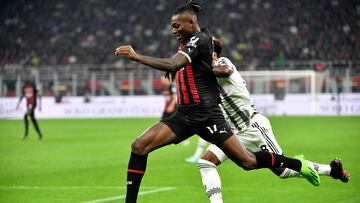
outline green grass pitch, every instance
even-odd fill
[[[29,139],[22,140],[23,125],[22,121],[0,120],[0,203],[53,203],[62,202],[66,203],[95,202],[124,202],[127,164],[130,152],[130,144],[132,140],[158,119],[152,119],[106,119],[40,120],[40,126],[44,134],[44,140],[38,141],[31,124]],[[329,163],[334,157],[340,157],[351,174],[351,181],[347,184],[322,176],[320,187],[314,187],[302,178],[283,180],[275,176],[267,169],[252,171],[245,171],[237,167],[229,160],[218,168],[222,178],[224,202],[229,203],[239,202],[244,203],[267,203],[284,202],[299,203],[360,202],[360,117],[270,117],[275,134],[285,154],[291,156],[302,153],[309,159],[323,163]],[[190,139],[190,145],[171,145],[151,153],[149,157],[147,170],[144,177],[138,203],[206,203],[208,200],[204,191],[196,164],[187,164],[184,160],[193,153],[197,140],[195,136]]]

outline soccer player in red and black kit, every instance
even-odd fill
[[[217,145],[229,158],[239,166],[247,170],[262,168],[266,168],[287,167],[299,172],[310,182],[315,185],[319,185],[320,181],[319,176],[315,170],[307,165],[306,161],[302,159],[294,159],[275,154],[268,152],[261,152],[251,153],[245,150],[238,141],[236,137],[232,132],[230,127],[226,122],[219,106],[220,98],[217,81],[211,66],[212,62],[213,44],[211,34],[205,29],[200,29],[196,15],[200,7],[194,3],[188,3],[177,8],[172,16],[171,22],[172,32],[180,43],[179,51],[172,58],[157,58],[143,55],[136,53],[130,45],[119,46],[115,51],[115,55],[125,56],[132,60],[162,71],[171,72],[175,75],[175,79],[177,90],[177,110],[171,117],[164,119],[150,127],[137,138],[133,142],[131,146],[131,154],[128,166],[127,177],[127,186],[126,203],[132,203],[136,202],[141,180],[145,172],[148,154],[157,149],[170,144],[177,144],[195,134],[198,135],[207,141]]]
[[[19,106],[23,98],[26,97],[26,104],[27,110],[25,113],[24,117],[25,131],[22,139],[26,139],[28,136],[28,118],[29,116],[31,120],[36,131],[38,135],[39,140],[41,140],[43,136],[41,132],[37,121],[35,117],[35,112],[34,112],[37,105],[37,97],[39,100],[39,110],[41,110],[41,97],[38,93],[35,83],[32,82],[32,79],[33,78],[29,77],[25,80],[25,84],[22,88],[22,94],[17,105],[17,109],[19,109]]]

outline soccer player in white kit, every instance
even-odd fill
[[[269,151],[278,154],[283,154],[281,148],[277,142],[273,133],[271,125],[268,119],[264,116],[258,113],[255,108],[253,102],[247,89],[245,81],[238,72],[236,68],[228,58],[223,57],[219,57],[221,53],[222,47],[218,40],[214,38],[214,51],[213,62],[214,72],[217,77],[221,94],[221,106],[225,117],[242,145],[250,152],[265,151]],[[229,158],[217,146],[212,144],[208,148],[202,158],[198,160],[199,169],[202,177],[202,181],[211,203],[222,203],[221,182],[220,177],[215,167]],[[333,177],[335,179],[339,179],[343,182],[348,182],[349,178],[349,174],[342,166],[340,159],[335,159],[328,165],[315,163],[310,161],[307,162],[317,171],[319,175],[325,175]],[[285,168],[278,168],[271,170],[277,175],[282,178],[297,177],[301,176],[298,172]]]

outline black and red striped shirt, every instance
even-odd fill
[[[212,64],[212,54],[213,50],[212,37],[208,31],[205,29],[200,32],[194,34],[185,44],[180,46],[178,53],[186,57],[189,61],[187,65],[176,72],[175,81],[176,81],[178,106],[180,108],[186,108],[194,106],[219,103],[220,101],[219,92],[217,88],[217,81],[212,69],[211,62]]]
[[[35,106],[37,101],[36,102],[37,93],[37,89],[35,84],[33,83],[29,83],[25,84],[22,88],[22,94],[25,96],[27,105],[31,105]]]

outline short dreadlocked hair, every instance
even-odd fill
[[[189,3],[185,4],[184,4],[175,9],[174,13],[172,14],[174,15],[179,14],[184,12],[188,12],[192,14],[196,14],[200,12],[202,10],[202,6],[197,3],[190,1]]]

